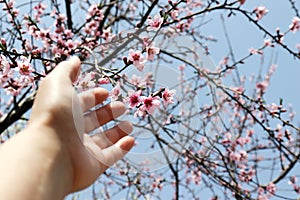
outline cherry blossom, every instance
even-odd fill
[[[10,65],[5,56],[1,55],[0,56],[0,86],[3,86],[12,76],[13,78],[13,71],[11,70]]]
[[[146,58],[147,60],[152,61],[154,60],[154,56],[158,54],[159,54],[160,50],[159,48],[153,46],[154,44],[146,48],[147,55]]]
[[[242,167],[244,168],[240,169],[239,179],[243,182],[247,182],[251,181],[255,174],[256,173],[254,169],[250,168]]]
[[[251,54],[263,54],[263,52],[259,50],[252,48],[250,48],[249,51]]]
[[[43,15],[46,8],[46,5],[45,5],[41,3],[37,4],[33,9],[37,12],[34,14],[34,19],[35,19],[37,23],[41,22],[41,16]]]
[[[129,80],[131,84],[132,84],[138,88],[141,88],[146,87],[146,83],[145,82],[141,76],[137,76],[136,74],[133,74],[130,80]]]
[[[74,84],[76,85],[78,90],[81,91],[82,91],[92,88],[96,87],[95,78],[95,73],[93,72],[88,73],[82,74],[81,77],[80,75],[76,83]]]
[[[109,95],[113,100],[117,100],[119,97],[121,93],[121,89],[119,81],[110,92]]]
[[[272,194],[275,194],[276,190],[277,190],[276,185],[272,182],[268,184],[266,188],[267,191]]]
[[[153,114],[153,113],[155,110],[156,109],[160,106],[160,102],[157,97],[147,96],[149,97],[141,97],[141,101],[142,99],[143,105],[142,104],[141,109],[143,109],[149,113],[149,114]]]
[[[21,56],[20,61],[18,63],[18,70],[20,74],[25,75],[30,75],[34,70],[30,63],[30,58],[24,57],[26,56]]]
[[[162,95],[163,103],[163,104],[166,108],[168,104],[173,104],[174,102],[174,98],[175,90],[170,90],[166,88]]]
[[[259,6],[255,8],[253,12],[255,13],[257,18],[255,19],[260,20],[264,17],[262,16],[264,16],[268,13],[268,9],[264,6]]]
[[[139,50],[135,51],[132,48],[131,50],[130,48],[129,53],[128,59],[133,62],[133,64],[139,71],[143,71],[145,64],[146,61],[144,57]]]
[[[98,83],[101,85],[108,84],[110,83],[110,81],[108,77],[103,77],[98,79]]]
[[[158,14],[154,16],[154,18],[149,17],[147,20],[147,21],[149,25],[148,30],[151,31],[151,30],[156,31],[160,28],[163,22],[163,18],[159,15]]]
[[[155,97],[149,96],[148,97],[142,96],[141,99],[142,104],[138,109],[136,112],[136,115],[142,117],[143,117],[147,114],[153,114],[154,112],[160,105],[161,104],[158,98],[159,97]]]
[[[142,93],[142,91],[140,90],[136,92],[132,91],[134,90],[129,90],[131,91],[128,91],[128,96],[129,96],[126,100],[125,98],[125,102],[128,102],[129,103],[129,107],[132,108],[133,108],[139,105],[141,101],[140,97]]]
[[[270,39],[266,39],[265,41],[264,39],[264,45],[267,46],[274,47],[274,45]]]
[[[178,19],[179,11],[177,10],[175,10],[171,12],[171,15],[172,19],[177,20]]]
[[[269,84],[267,81],[264,81],[257,83],[256,86],[260,91],[264,93],[266,90]]]
[[[298,17],[294,17],[292,21],[292,23],[289,27],[292,32],[295,33],[300,30],[300,18]]]

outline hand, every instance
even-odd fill
[[[77,57],[73,57],[69,61],[65,61],[59,64],[42,82],[39,88],[33,107],[32,112],[27,129],[38,133],[46,140],[55,140],[55,148],[61,148],[64,153],[65,159],[71,162],[69,173],[71,173],[72,181],[71,192],[87,187],[94,182],[99,175],[103,173],[106,169],[124,156],[134,145],[134,139],[126,135],[132,131],[132,125],[128,122],[122,122],[117,126],[109,130],[97,134],[91,137],[85,133],[89,132],[121,115],[125,112],[125,107],[123,103],[119,102],[114,102],[104,106],[97,110],[84,115],[84,113],[96,105],[102,103],[108,96],[108,92],[104,89],[98,88],[79,94],[76,93],[72,85],[76,78],[80,70],[80,61]]]

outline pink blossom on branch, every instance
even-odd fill
[[[147,21],[149,25],[148,30],[151,31],[151,30],[156,31],[160,28],[163,22],[163,18],[159,15],[158,14],[154,16],[154,18],[149,17],[147,20]]]
[[[170,90],[166,88],[162,95],[163,103],[165,107],[169,104],[173,104],[174,102],[174,98],[175,90]]]
[[[132,48],[131,50],[130,48],[129,53],[128,59],[133,62],[133,64],[139,71],[143,71],[146,60],[145,59],[141,52],[139,50],[135,51]]]
[[[37,22],[41,22],[41,16],[43,15],[46,8],[46,5],[45,5],[41,3],[37,4],[33,9],[37,12],[34,14],[34,18]]]
[[[247,183],[252,180],[253,177],[255,176],[256,172],[253,168],[249,168],[243,167],[244,168],[240,169],[239,178],[242,182],[246,182]]]
[[[266,188],[267,191],[272,194],[275,194],[276,190],[277,190],[276,185],[272,182],[268,184]]]
[[[259,6],[255,8],[253,12],[255,13],[257,18],[255,19],[257,20],[261,20],[263,17],[264,16],[268,13],[268,8],[267,10],[265,6]]]
[[[132,90],[128,91],[128,97],[125,99],[126,100],[124,101],[129,103],[129,107],[132,108],[133,108],[139,105],[141,101],[140,97],[142,93],[142,91],[140,90],[136,92]]]
[[[251,54],[262,54],[264,53],[260,50],[254,49],[255,48],[250,48],[249,51]]]
[[[121,94],[121,89],[119,81],[110,92],[109,96],[114,100],[117,100]]]
[[[144,104],[140,107],[143,109],[149,113],[149,114],[153,114],[153,113],[155,110],[156,109],[160,106],[160,102],[157,97],[147,96],[149,97],[141,97],[141,99],[143,103]]]
[[[153,114],[154,112],[161,104],[157,96],[153,97],[151,96],[147,96],[149,97],[142,96],[141,99],[142,104],[138,109],[135,114],[137,116],[143,117],[147,115],[148,114]]]
[[[21,58],[19,59],[21,59],[18,63],[18,70],[21,75],[27,75],[27,76],[31,74],[34,70],[30,63],[30,58],[24,57],[26,56],[21,56]]]
[[[147,56],[146,55],[147,60],[152,61],[154,60],[154,56],[158,54],[159,54],[160,50],[159,48],[155,47],[152,45],[146,48]]]
[[[13,77],[13,69],[12,71],[10,65],[8,61],[4,55],[0,55],[0,86],[3,86],[9,79]]]
[[[298,17],[294,17],[292,21],[292,23],[289,27],[292,32],[295,33],[300,30],[300,18]]]
[[[78,90],[80,91],[84,91],[88,89],[90,89],[96,87],[95,78],[95,73],[93,72],[88,72],[90,73],[85,73],[80,75],[77,80],[75,84]]]
[[[103,77],[98,79],[98,83],[101,85],[109,84],[110,82],[109,78],[107,77]]]

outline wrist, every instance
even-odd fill
[[[39,127],[29,126],[15,138],[17,143],[22,143],[22,149],[26,149],[26,153],[25,157],[27,157],[27,162],[32,162],[31,169],[24,169],[24,171],[29,170],[29,173],[33,173],[32,176],[36,176],[35,183],[34,181],[33,185],[37,184],[37,190],[36,195],[39,197],[36,199],[61,199],[71,191],[73,178],[73,171],[72,164],[69,153],[63,144],[63,143],[55,131],[50,128],[44,127]]]

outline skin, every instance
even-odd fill
[[[104,89],[98,88],[79,94],[76,93],[72,85],[76,78],[80,70],[80,61],[77,57],[73,57],[69,60],[61,63],[41,82],[33,107],[28,125],[24,130],[0,146],[0,171],[1,175],[0,184],[0,199],[12,200],[19,199],[41,199],[45,200],[62,199],[68,194],[82,189],[90,185],[110,166],[123,157],[134,145],[134,139],[128,135],[132,130],[132,126],[130,122],[123,122],[107,131],[98,133],[92,136],[85,134],[123,114],[125,110],[124,104],[120,102],[115,102],[104,106],[95,111],[85,114],[90,109],[96,105],[103,102],[108,96],[108,92]]]

